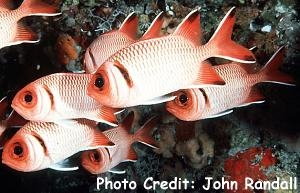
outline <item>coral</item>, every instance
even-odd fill
[[[56,49],[58,60],[61,63],[65,65],[66,65],[71,61],[69,60],[74,60],[78,58],[78,53],[76,49],[76,44],[74,40],[70,35],[66,34],[60,34],[56,42]]]
[[[224,165],[224,171],[228,181],[237,181],[238,185],[238,193],[252,193],[256,191],[248,190],[244,189],[245,185],[245,178],[248,177],[252,178],[254,181],[261,180],[271,180],[267,174],[266,171],[270,166],[274,166],[277,162],[277,158],[273,154],[271,148],[253,147],[238,153],[234,156],[232,156],[226,159]],[[226,193],[235,192],[235,190],[226,190]]]

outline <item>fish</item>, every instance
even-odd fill
[[[40,78],[30,83],[20,90],[14,97],[11,105],[13,109],[27,120],[35,121],[56,122],[66,119],[86,118],[88,119],[108,124],[112,126],[117,126],[116,113],[120,112],[120,109],[116,109],[104,106],[92,98],[87,95],[87,85],[91,78],[91,74],[61,73],[54,73]]]
[[[30,172],[50,168],[63,171],[74,170],[79,168],[68,168],[58,165],[57,163],[61,162],[67,158],[80,151],[102,147],[109,147],[114,145],[102,132],[96,129],[96,122],[85,119],[80,119],[76,120],[71,120],[60,122],[59,124],[50,122],[29,122],[22,127],[3,147],[2,159],[2,163],[16,170],[24,172]]]
[[[92,150],[82,152],[81,161],[81,165],[88,171],[93,174],[98,174],[103,173],[109,171],[115,173],[124,173],[124,170],[117,170],[115,169],[118,164],[122,162],[129,161],[136,161],[137,157],[136,153],[131,146],[134,142],[138,141],[153,148],[157,148],[157,145],[151,134],[151,132],[156,125],[158,120],[157,116],[150,119],[134,134],[130,134],[130,130],[132,126],[134,119],[134,113],[130,112],[120,125],[116,128],[110,129],[103,132],[115,145],[114,147],[110,148],[100,148]]]
[[[119,29],[108,32],[101,35],[92,42],[85,52],[84,61],[85,73],[94,73],[104,61],[117,51],[139,40],[139,41],[152,38],[152,37],[156,37],[160,36],[160,31],[163,24],[163,18],[164,14],[162,12],[155,18],[150,26],[140,39],[137,38],[138,26],[138,18],[136,12],[131,12],[124,21]]]
[[[264,102],[264,97],[255,86],[259,83],[264,82],[269,82],[292,86],[294,85],[295,81],[292,76],[279,71],[278,69],[284,58],[284,47],[280,47],[274,54],[265,65],[264,67],[259,70],[255,69],[254,66],[233,62],[226,64],[214,66],[215,69],[225,81],[226,85],[219,87],[210,87],[198,89],[185,89],[174,92],[176,99],[173,100],[166,103],[166,110],[179,119],[186,121],[193,121],[210,118],[213,118],[225,115],[231,113],[233,108],[241,107],[253,104]]]
[[[94,98],[102,104],[109,107],[120,108],[141,105],[148,105],[161,103],[172,100],[175,98],[169,94],[178,90],[188,88],[199,88],[211,85],[225,85],[224,81],[217,73],[210,64],[201,63],[206,59],[212,57],[219,57],[246,63],[255,63],[255,58],[252,52],[231,40],[232,31],[235,20],[235,12],[234,6],[225,16],[209,42],[204,45],[201,44],[200,15],[198,10],[191,11],[176,29],[173,34],[166,36],[139,41],[128,46],[118,51],[103,63],[93,75],[88,87],[88,95]]]
[[[9,4],[12,2],[9,0],[2,0],[0,3],[0,25],[1,27],[0,48],[19,44],[24,43],[35,43],[39,41],[38,35],[23,25],[20,21],[23,18],[29,16],[56,16],[62,13],[57,12],[57,8],[41,1],[42,0],[24,0],[20,6],[17,9],[11,10]]]
[[[7,128],[19,128],[23,126],[27,123],[27,120],[26,120],[13,110],[10,110],[10,102],[8,98],[8,96],[4,96],[0,101],[0,147],[2,147],[4,142],[6,139],[7,138],[5,134],[8,133]]]

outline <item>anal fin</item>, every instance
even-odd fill
[[[126,160],[123,161],[127,161],[136,162],[138,158],[138,157],[134,149],[131,147],[131,149],[130,147],[127,155]]]
[[[219,117],[232,113],[233,112],[232,108],[231,110],[227,110],[213,115],[206,117],[204,117],[208,119],[213,118]]]
[[[63,160],[48,167],[54,170],[61,171],[74,171],[79,169],[79,167],[77,166],[72,166],[68,159],[64,159],[66,160]]]
[[[32,31],[23,26],[23,24],[19,23],[18,22],[17,29],[17,33],[13,41],[8,45],[15,45],[23,43],[35,43],[39,42],[39,38],[38,38],[37,34],[36,34]]]
[[[237,107],[242,107],[247,106],[253,104],[257,104],[262,103],[264,102],[264,98],[266,98],[262,95],[261,95],[260,91],[256,88],[254,86],[250,92],[248,98],[244,101],[245,102]]]

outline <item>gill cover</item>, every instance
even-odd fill
[[[166,103],[166,110],[175,116],[179,119],[186,121],[189,121],[194,119],[196,115],[197,115],[201,114],[204,110],[206,106],[207,102],[206,98],[201,90],[197,88],[193,89],[188,89],[180,90],[174,93],[176,97],[174,100]]]
[[[51,93],[47,88],[48,87],[44,86],[34,83],[32,83],[20,90],[14,98],[12,102],[12,106],[14,109],[16,111],[22,116],[26,119],[31,120],[37,121],[41,121],[47,116],[51,109],[53,101],[53,97]]]
[[[43,161],[45,156],[45,150],[39,139],[33,135],[25,134],[22,135],[17,133],[11,140],[6,143],[3,149],[2,162],[12,168],[19,171],[27,172],[39,170],[42,165],[43,165]]]
[[[93,76],[90,83],[88,87],[88,95],[92,97],[96,100],[101,104],[107,106],[118,108],[124,107],[129,97],[130,89],[131,86],[128,80],[128,72],[126,75],[126,71],[121,70],[119,65],[117,65],[113,62],[105,62],[97,71]]]

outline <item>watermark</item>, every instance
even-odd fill
[[[287,178],[282,179],[278,177],[274,180],[271,181],[255,180],[247,176],[244,180],[244,184],[240,184],[236,181],[232,180],[228,180],[224,177],[217,180],[212,177],[205,177],[205,183],[196,187],[205,190],[266,190],[297,190],[297,177],[293,177]],[[142,185],[145,190],[155,190],[159,189],[166,190],[180,190],[195,189],[195,182],[192,180],[188,180],[184,178],[180,178],[176,177],[169,181],[156,181],[153,177],[149,177],[145,179]],[[116,190],[136,190],[138,185],[137,182],[124,179],[121,181],[112,181],[105,177],[97,177],[97,189]]]

